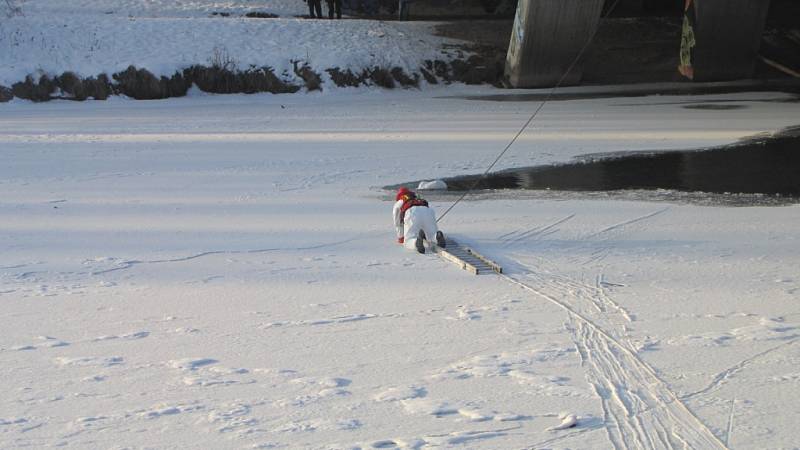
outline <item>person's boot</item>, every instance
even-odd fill
[[[437,231],[435,237],[436,241],[436,245],[442,248],[446,248],[446,241],[442,231]]]
[[[419,230],[415,244],[416,248],[419,253],[423,254],[425,253],[424,242],[424,241],[426,237],[424,231],[425,230]]]

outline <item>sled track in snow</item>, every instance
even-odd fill
[[[570,261],[574,264],[584,266],[601,263],[609,254],[612,249],[607,243],[612,239],[617,238],[625,232],[647,220],[658,216],[668,211],[671,207],[666,207],[659,210],[617,223],[597,231],[590,233],[578,238],[577,241],[582,242],[582,247],[591,250],[591,254],[586,257],[573,257]]]
[[[587,235],[582,238],[584,240],[599,236],[612,231],[617,231],[629,225],[654,217],[661,214],[670,209],[668,206],[657,211],[650,213],[631,219],[612,225],[593,233]]]
[[[500,238],[505,240],[503,246],[508,247],[519,244],[532,238],[536,239],[553,231],[555,227],[568,221],[573,218],[577,214],[571,214],[548,225],[540,227],[534,227],[525,231],[520,232],[521,230],[514,231],[501,236]]]
[[[716,374],[709,384],[704,388],[694,392],[686,394],[682,396],[684,400],[707,394],[717,389],[727,380],[731,378],[737,373],[755,361],[774,352],[785,348],[792,345],[796,342],[800,341],[800,337],[794,337],[794,338],[763,351],[755,354]]]
[[[587,379],[601,399],[608,438],[615,449],[726,449],[726,445],[707,428],[679,399],[649,365],[639,358],[636,352],[598,324],[606,314],[606,307],[614,303],[610,299],[599,297],[597,293],[585,292],[580,283],[571,283],[556,279],[541,289],[537,289],[516,278],[506,274],[498,274],[508,281],[564,309],[569,315],[576,344],[583,366],[587,368]],[[577,301],[575,305],[570,305],[568,299],[562,300],[548,293],[544,289],[552,289],[563,294],[566,290],[571,298]],[[631,318],[621,309],[612,308],[615,315],[622,315],[627,321]],[[587,297],[596,299],[589,308],[582,308]],[[600,315],[595,320],[592,315]]]
[[[595,279],[595,284],[591,285],[554,273],[548,272],[546,273],[532,273],[528,275],[538,283],[554,292],[562,295],[566,292],[571,295],[573,307],[578,312],[588,317],[594,314],[599,315],[595,319],[595,323],[601,320],[606,321],[603,325],[611,327],[621,325],[617,323],[611,323],[611,319],[615,319],[623,325],[635,321],[629,312],[610,297],[603,288],[603,273],[599,274]],[[582,311],[586,307],[590,307],[588,311]],[[517,261],[520,265],[524,265],[524,263]]]

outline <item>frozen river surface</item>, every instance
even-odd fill
[[[0,448],[434,448],[792,448],[800,441],[797,393],[800,386],[800,207],[704,206],[675,202],[569,197],[478,200],[461,203],[440,223],[445,232],[504,264],[508,276],[472,276],[437,257],[409,252],[394,243],[388,196],[379,185],[482,172],[538,105],[534,102],[486,102],[456,99],[482,90],[451,88],[414,92],[271,96],[200,96],[159,102],[11,103],[0,107],[0,372]],[[550,164],[593,153],[709,147],[798,124],[800,104],[781,101],[785,94],[741,94],[707,96],[696,101],[733,101],[747,108],[684,109],[682,97],[578,100],[549,103],[497,168]],[[576,426],[558,430],[563,418]],[[449,202],[431,203],[441,213]]]

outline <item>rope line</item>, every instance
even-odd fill
[[[525,123],[506,146],[497,156],[494,160],[475,182],[465,191],[438,217],[436,222],[438,223],[458,204],[469,194],[473,191],[512,146],[526,129],[533,121],[546,104],[551,100],[555,92],[561,85],[576,65],[596,36],[600,27],[599,23],[592,34],[555,85],[550,90],[548,94]],[[605,14],[601,16],[600,20],[606,19],[616,7],[620,0],[615,0]]]

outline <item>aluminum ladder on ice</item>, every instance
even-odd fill
[[[463,269],[475,275],[490,273],[502,273],[503,271],[500,265],[467,246],[459,243],[451,238],[446,238],[446,248],[434,246],[434,251],[447,260],[457,265]]]

